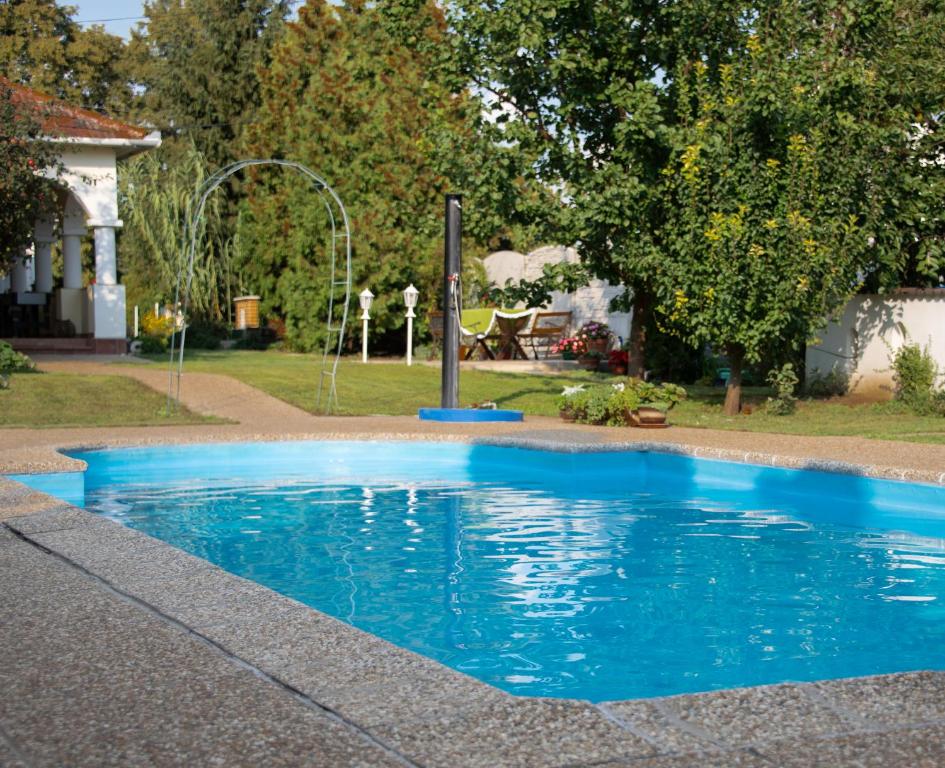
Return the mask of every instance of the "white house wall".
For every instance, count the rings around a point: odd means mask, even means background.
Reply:
[[[572,332],[588,321],[606,321],[618,336],[626,340],[629,336],[632,313],[616,313],[609,310],[610,300],[620,295],[624,288],[595,279],[589,285],[570,294],[552,293],[552,303],[547,307],[548,311],[572,311]],[[502,288],[510,279],[514,284],[522,279],[533,280],[541,277],[543,265],[580,261],[577,252],[572,248],[561,246],[545,246],[526,255],[515,251],[500,251],[492,253],[483,261],[488,279]]]
[[[67,148],[61,153],[61,161],[66,170],[58,177],[76,196],[85,210],[89,227],[99,224],[107,226],[120,226],[118,215],[118,188],[115,150],[111,148],[103,148],[83,146],[80,150]]]
[[[945,289],[901,291],[885,295],[863,295],[855,297],[846,307],[837,322],[830,322],[820,334],[817,343],[809,344],[806,351],[807,380],[832,371],[844,372],[849,378],[850,392],[860,395],[881,398],[893,397],[894,385],[891,361],[895,351],[908,343],[914,343],[928,349],[939,368],[939,384],[945,384]]]

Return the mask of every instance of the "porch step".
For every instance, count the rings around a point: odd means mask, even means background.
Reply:
[[[90,337],[50,338],[46,337],[42,338],[15,337],[2,339],[11,345],[15,349],[28,355],[39,354],[80,354],[84,355],[95,354],[123,354],[127,352],[127,341],[123,339],[97,339]]]

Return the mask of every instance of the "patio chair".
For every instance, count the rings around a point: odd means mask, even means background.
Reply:
[[[544,349],[545,359],[549,356],[551,347],[558,341],[566,335],[572,319],[572,314],[569,310],[560,312],[536,312],[534,321],[529,331],[518,335],[519,339],[529,344],[535,359],[539,360],[539,348]]]
[[[478,325],[471,329],[460,325],[460,358],[468,361],[478,349],[492,359],[493,355],[486,343],[486,339],[491,335],[495,320],[494,314],[489,320],[484,330],[479,330]],[[434,348],[442,346],[442,342],[444,330],[444,317],[442,311],[429,311],[428,316],[428,322]]]
[[[497,342],[493,354],[496,359],[529,359],[521,345],[518,337],[531,323],[535,314],[535,309],[522,312],[506,312],[499,310],[494,311],[494,321],[497,333],[491,334],[488,338]]]

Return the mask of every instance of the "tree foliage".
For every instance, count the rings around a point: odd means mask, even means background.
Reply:
[[[133,95],[126,66],[124,43],[120,37],[105,32],[104,27],[95,25],[83,30],[73,19],[75,7],[61,5],[53,0],[11,0],[0,4],[0,72],[11,80],[87,108],[105,111],[117,116],[126,115]]]
[[[56,206],[56,190],[44,174],[49,169],[54,174],[59,165],[57,150],[52,145],[37,140],[42,134],[39,115],[25,113],[13,102],[11,89],[0,81],[0,274],[6,273],[14,259],[20,256],[32,240],[36,219]]]
[[[308,2],[274,50],[271,69],[262,74],[262,104],[257,122],[247,131],[249,151],[256,156],[285,157],[299,161],[324,177],[339,194],[351,218],[355,290],[368,286],[377,297],[372,312],[372,331],[380,336],[397,331],[405,320],[400,292],[411,282],[421,290],[423,305],[431,306],[440,289],[443,194],[451,189],[439,161],[441,126],[463,126],[467,109],[477,108],[461,96],[452,95],[432,74],[423,46],[405,46],[377,7],[358,1],[338,6],[325,2]],[[326,245],[330,234],[322,205],[307,182],[281,172],[258,171],[250,181],[241,232],[248,257],[243,266],[249,289],[263,296],[263,310],[285,318],[288,342],[297,349],[312,349],[323,337],[329,278]],[[414,20],[417,33],[437,39],[445,33],[442,19],[432,4],[423,5]]]
[[[529,148],[544,181],[558,189],[565,209],[549,209],[595,274],[631,288],[634,307],[632,342],[638,349],[647,311],[655,311],[662,326],[698,345],[709,343],[730,353],[735,371],[766,349],[796,346],[865,279],[896,284],[920,263],[928,276],[936,271],[942,219],[931,207],[937,184],[937,124],[942,112],[941,3],[936,1],[846,0],[756,2],[681,0],[657,4],[645,0],[517,2],[452,1],[450,18],[458,34],[454,57],[498,119],[509,143]],[[734,375],[729,409],[737,408],[738,375]]]
[[[185,267],[190,244],[189,227],[193,213],[194,195],[208,176],[208,163],[191,142],[183,151],[168,152],[162,149],[139,155],[125,165],[121,177],[119,204],[124,226],[121,237],[122,269],[129,305],[173,304],[179,272]],[[198,234],[193,282],[191,286],[188,318],[200,321],[217,322],[228,316],[231,288],[239,282],[232,271],[234,243],[227,236],[222,215],[224,200],[222,196],[209,198],[204,219]]]
[[[133,34],[128,49],[134,75],[143,92],[137,108],[139,116],[155,124],[171,142],[179,136],[194,144],[214,170],[236,159],[243,129],[252,121],[260,101],[259,71],[269,67],[271,47],[280,34],[289,6],[288,0],[195,0],[185,3],[174,0],[152,0],[144,5],[146,20]]]

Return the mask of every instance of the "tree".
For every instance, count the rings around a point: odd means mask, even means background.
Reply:
[[[757,359],[762,350],[796,346],[865,279],[893,285],[918,265],[928,277],[940,270],[942,219],[935,207],[939,144],[937,122],[942,114],[942,7],[936,0],[829,0],[776,3],[620,0],[616,2],[557,0],[540,4],[452,0],[450,21],[457,34],[454,57],[503,126],[507,143],[528,147],[541,179],[558,191],[564,210],[552,211],[558,230],[576,242],[582,258],[598,276],[629,286],[633,305],[632,356],[639,364],[648,312],[664,328],[696,344],[710,343],[729,350],[736,373],[727,397],[729,411],[737,409],[741,362]]]
[[[404,322],[400,292],[412,281],[431,305],[440,291],[443,196],[451,188],[438,159],[445,124],[461,129],[473,104],[465,96],[452,94],[431,72],[430,59],[421,46],[407,47],[391,30],[379,8],[360,1],[337,6],[327,2],[312,2],[300,9],[298,22],[288,24],[286,35],[274,49],[271,66],[262,76],[262,102],[256,122],[247,130],[247,145],[254,156],[294,158],[320,174],[337,190],[352,219],[354,280],[357,289],[368,285],[377,298],[372,309],[372,331],[381,338],[398,333]],[[299,349],[314,349],[322,340],[329,278],[325,256],[326,222],[321,205],[308,183],[288,174],[261,169],[248,181],[241,234],[247,256],[242,268],[250,290],[261,293],[264,311],[285,318],[288,344]],[[442,18],[431,3],[420,8],[418,28],[435,41],[445,33]]]
[[[12,89],[0,79],[0,274],[6,273],[15,260],[32,241],[35,222],[43,214],[53,210],[56,205],[56,190],[45,175],[55,176],[60,166],[58,152],[54,145],[38,140],[43,134],[39,115],[24,113],[15,103]]]
[[[120,37],[109,34],[99,25],[83,30],[72,18],[76,8],[60,5],[54,0],[13,0],[0,5],[0,71],[11,80],[87,108],[106,111],[116,116],[123,116],[127,113],[132,96],[125,60],[124,42]]]
[[[241,135],[245,126],[252,122],[261,98],[258,72],[269,67],[271,46],[278,39],[289,7],[288,0],[192,0],[184,4],[178,0],[155,0],[145,3],[146,22],[133,32],[129,46],[134,75],[143,92],[137,114],[156,125],[172,143],[179,137],[193,142],[214,171],[236,159]]]
[[[700,59],[690,60],[676,74],[679,111],[673,152],[664,169],[660,194],[673,203],[667,206],[666,236],[659,263],[654,263],[660,312],[665,324],[695,345],[709,344],[726,351],[731,369],[725,412],[739,413],[742,365],[760,360],[772,348],[790,349],[812,338],[827,316],[845,304],[896,237],[887,237],[885,246],[878,247],[875,234],[898,226],[887,205],[907,144],[908,113],[892,95],[896,86],[883,80],[876,63],[900,20],[888,20],[884,3],[856,2],[809,5],[788,0],[768,6],[754,21],[750,35],[712,68]]]
[[[670,128],[675,113],[672,75],[682,54],[718,60],[743,33],[746,22],[745,3],[695,0],[655,4],[646,0],[549,0],[538,5],[510,0],[486,3],[475,0],[454,0],[450,5],[450,23],[457,33],[450,59],[458,65],[456,76],[475,87],[506,145],[520,148],[520,159],[534,163],[533,173],[557,196],[532,209],[532,215],[544,217],[562,242],[575,242],[582,259],[596,276],[628,287],[623,304],[633,303],[630,372],[641,374],[647,317],[655,290],[651,268],[664,247],[665,200],[659,194],[661,173],[671,150]],[[511,167],[507,186],[530,171]]]
[[[128,306],[158,302],[173,303],[178,278],[189,249],[189,227],[193,213],[193,197],[208,175],[207,162],[191,142],[183,151],[166,152],[163,148],[139,155],[125,164],[120,179],[119,207],[125,225],[122,231],[122,279],[128,294]],[[204,223],[197,244],[194,275],[189,302],[189,319],[212,323],[221,321],[226,315],[229,305],[230,289],[236,279],[231,270],[233,244],[227,236],[222,215],[224,201],[222,196],[212,196],[208,201]]]

